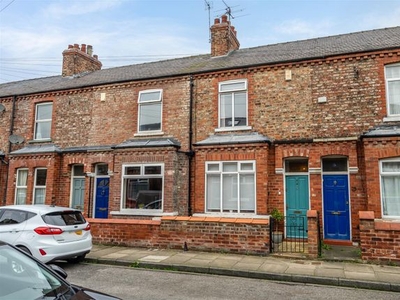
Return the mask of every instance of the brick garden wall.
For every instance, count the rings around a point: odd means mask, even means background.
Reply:
[[[375,213],[372,211],[359,211],[360,223],[360,240],[362,255],[362,259],[366,261],[386,263],[392,263],[400,266],[400,221],[375,219]]]
[[[92,227],[93,242],[95,243],[137,247],[156,248],[184,249],[185,241],[188,249],[201,251],[220,252],[218,251],[248,254],[269,254],[269,220],[263,219],[235,219],[213,218],[183,217],[164,217],[159,221],[150,220],[94,219],[88,219]]]

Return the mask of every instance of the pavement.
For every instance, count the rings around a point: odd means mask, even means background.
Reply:
[[[357,248],[352,247],[330,246],[323,250],[322,259],[315,259],[311,260],[299,255],[278,254],[261,256],[240,254],[217,253],[193,251],[184,249],[154,249],[99,245],[93,245],[93,249],[86,257],[85,262],[152,269],[231,276],[279,281],[347,287],[387,291],[400,292],[400,267],[394,266],[363,263],[359,258]]]

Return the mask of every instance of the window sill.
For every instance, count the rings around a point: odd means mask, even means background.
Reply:
[[[31,140],[27,142],[29,143],[47,143],[52,142],[52,139],[41,139],[39,140]]]
[[[160,131],[156,131],[158,132],[145,132],[135,133],[134,136],[137,137],[153,136],[159,136],[164,135],[164,132]]]
[[[192,217],[213,217],[234,218],[239,219],[241,218],[246,219],[250,218],[255,219],[269,219],[270,216],[268,215],[257,215],[254,213],[247,213],[249,214],[241,213],[197,213],[192,215],[194,216]]]
[[[174,212],[168,213],[164,212],[161,210],[153,210],[135,209],[123,209],[119,211],[112,211],[110,214],[114,216],[148,216],[153,217],[172,216],[177,216],[179,212]]]
[[[384,117],[383,120],[383,122],[387,122],[400,121],[400,116],[387,116],[389,117]]]
[[[238,131],[243,131],[250,130],[253,128],[250,126],[241,126],[239,127],[229,127],[217,128],[216,127],[215,132],[221,132]]]

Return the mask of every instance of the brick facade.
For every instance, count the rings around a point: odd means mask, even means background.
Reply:
[[[217,249],[257,253],[262,252],[267,234],[264,227],[272,208],[278,208],[286,214],[288,205],[287,179],[291,176],[286,162],[297,161],[306,162],[305,171],[297,170],[294,175],[306,175],[308,202],[305,211],[309,211],[310,241],[315,245],[316,217],[324,230],[326,221],[327,198],[324,194],[324,176],[332,173],[346,177],[346,201],[349,217],[348,235],[342,241],[367,245],[364,220],[359,218],[359,211],[373,211],[376,219],[384,219],[382,212],[379,164],[382,159],[400,158],[400,139],[398,135],[372,136],[365,134],[381,126],[398,126],[399,120],[387,118],[385,68],[389,64],[400,63],[400,45],[395,49],[331,55],[304,59],[300,61],[280,60],[273,63],[228,67],[239,46],[235,30],[225,16],[211,27],[212,45],[211,58],[215,65],[212,70],[191,72],[190,67],[178,73],[179,59],[170,74],[161,73],[165,65],[157,65],[158,76],[152,76],[152,69],[145,64],[137,67],[148,76],[141,79],[126,79],[130,69],[124,69],[117,80],[88,84],[84,75],[90,72],[101,74],[101,64],[86,46],[72,46],[64,51],[63,77],[79,74],[74,80],[82,80],[86,85],[1,97],[1,103],[6,109],[0,113],[0,146],[5,160],[0,163],[0,196],[5,204],[13,204],[15,200],[17,170],[23,168],[28,169],[27,192],[26,203],[33,203],[34,173],[36,168],[47,168],[45,203],[71,207],[73,196],[73,166],[83,166],[84,193],[83,212],[89,218],[94,217],[97,181],[100,177],[109,179],[108,210],[105,220],[93,219],[95,240],[111,243],[141,246],[180,247],[185,241],[199,249],[213,249],[217,243]],[[207,212],[207,194],[206,163],[254,161],[255,211],[251,213],[219,212]],[[127,188],[124,178],[124,165],[163,165],[162,184],[162,209],[155,211],[124,208],[124,199]],[[220,125],[221,110],[219,83],[232,82],[246,82],[246,126],[228,128]],[[161,129],[154,132],[139,131],[139,92],[162,90]],[[35,140],[35,104],[52,102],[51,139],[42,141]],[[338,173],[325,171],[323,163],[328,159],[344,159],[347,166]],[[24,138],[22,143],[8,143],[10,134]],[[124,233],[113,237],[111,232],[116,227]],[[101,177],[97,172],[99,166],[107,166]],[[263,139],[247,141],[243,137],[257,136]],[[134,224],[135,232],[125,224]],[[315,248],[309,250],[315,255]]]

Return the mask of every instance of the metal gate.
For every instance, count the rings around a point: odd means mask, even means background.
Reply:
[[[305,252],[307,237],[307,219],[305,216],[297,215],[289,216],[283,218],[283,220],[279,222],[271,217],[270,220],[270,253],[303,253]]]

